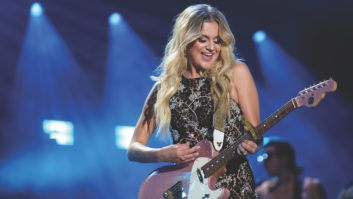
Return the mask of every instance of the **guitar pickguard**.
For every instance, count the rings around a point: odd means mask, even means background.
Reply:
[[[200,173],[200,168],[210,160],[210,158],[201,157],[196,159],[192,167],[190,179],[189,190],[188,198],[205,198],[203,199],[210,198],[219,198],[219,197],[222,193],[222,189],[217,189],[213,190],[209,187],[213,187],[209,185],[210,181],[210,179],[204,177],[202,173]]]
[[[200,148],[199,156],[195,161],[182,164],[179,164],[162,167],[154,171],[145,179],[140,188],[138,198],[141,199],[170,199],[183,199],[187,198],[192,199],[198,199],[217,198],[219,199],[228,198],[230,193],[227,189],[223,188],[218,189],[214,186],[217,180],[224,172],[220,172],[214,175],[206,177],[201,168],[215,156],[219,153],[213,148],[212,142],[206,141],[202,141],[197,144]]]

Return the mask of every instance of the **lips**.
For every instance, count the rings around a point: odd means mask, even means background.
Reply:
[[[211,61],[213,56],[213,54],[211,53],[201,53],[202,57],[203,60],[207,61]]]

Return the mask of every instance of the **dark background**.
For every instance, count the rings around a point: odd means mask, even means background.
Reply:
[[[151,50],[157,62],[161,57],[170,32],[172,28],[174,17],[189,5],[202,2],[210,4],[220,9],[226,16],[237,41],[236,45],[239,57],[244,58],[257,81],[262,79],[260,65],[252,38],[253,33],[261,29],[286,52],[307,68],[318,79],[334,78],[338,83],[338,88],[335,95],[342,97],[342,101],[347,104],[346,109],[351,112],[353,98],[351,78],[353,43],[353,0],[313,0],[309,1],[299,0],[294,1],[290,0],[281,1],[271,0],[227,1],[172,1],[152,0],[148,1],[88,0],[46,0],[39,1],[44,8],[46,15],[68,46],[73,56],[94,86],[91,88],[94,93],[90,100],[97,104],[101,100],[106,70],[108,47],[108,17],[114,12],[119,12],[132,29]],[[1,0],[0,5],[0,139],[0,164],[22,147],[23,141],[17,140],[24,132],[8,130],[19,124],[11,123],[13,114],[11,93],[15,84],[15,75],[19,60],[29,18],[29,10],[34,0]],[[352,131],[348,128],[339,132],[324,132],[331,139],[339,139],[336,143],[327,147],[339,147],[351,155],[352,149],[350,142]],[[337,163],[337,171],[333,170],[325,172],[340,172],[339,176],[346,176],[342,173],[348,173],[347,177],[353,175],[351,170],[338,171],[343,164],[351,165],[351,161]],[[353,179],[346,179],[339,177],[334,180],[341,187]],[[336,187],[328,192],[331,198],[337,195],[340,189]],[[326,112],[331,117],[336,119],[331,122],[338,122],[341,116],[331,112]],[[332,157],[328,157],[313,168],[318,167],[326,161],[331,161]],[[148,76],[152,74],[155,67],[151,67]],[[352,118],[344,118],[344,121],[351,121]],[[135,52],[125,51],[127,55]],[[339,126],[351,126],[347,123]],[[345,155],[346,159],[352,158]],[[6,189],[4,185],[1,190]]]

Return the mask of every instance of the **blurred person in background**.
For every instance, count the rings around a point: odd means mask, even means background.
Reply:
[[[353,182],[349,183],[346,187],[345,186],[338,196],[337,199],[353,199]]]
[[[268,175],[272,177],[272,178],[257,185],[256,191],[260,199],[326,199],[326,194],[324,188],[318,179],[307,176],[301,177],[302,168],[298,167],[296,163],[295,151],[289,142],[285,141],[282,139],[270,138],[268,142],[264,141],[264,153],[262,154],[263,160],[263,165]]]

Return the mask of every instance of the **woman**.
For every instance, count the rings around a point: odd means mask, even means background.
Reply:
[[[147,98],[143,111],[139,119],[131,142],[128,151],[128,156],[130,160],[142,162],[170,162],[178,164],[192,161],[199,156],[199,147],[193,145],[202,140],[208,140],[213,141],[213,119],[215,112],[220,105],[224,105],[226,112],[226,119],[224,129],[224,135],[221,151],[234,142],[243,134],[244,130],[241,120],[243,116],[254,125],[259,124],[259,107],[257,91],[252,77],[246,65],[235,58],[233,53],[235,42],[234,37],[223,14],[215,8],[204,4],[189,6],[177,17],[171,37],[166,47],[163,59],[160,65],[161,73]],[[252,172],[245,155],[252,154],[259,148],[256,143],[247,139],[238,146],[237,151],[240,156],[227,163],[227,172],[218,179],[216,187],[226,187],[230,192],[232,198],[255,198],[255,186]],[[174,144],[161,148],[152,148],[145,146],[157,126],[159,135],[167,136],[170,131]]]

